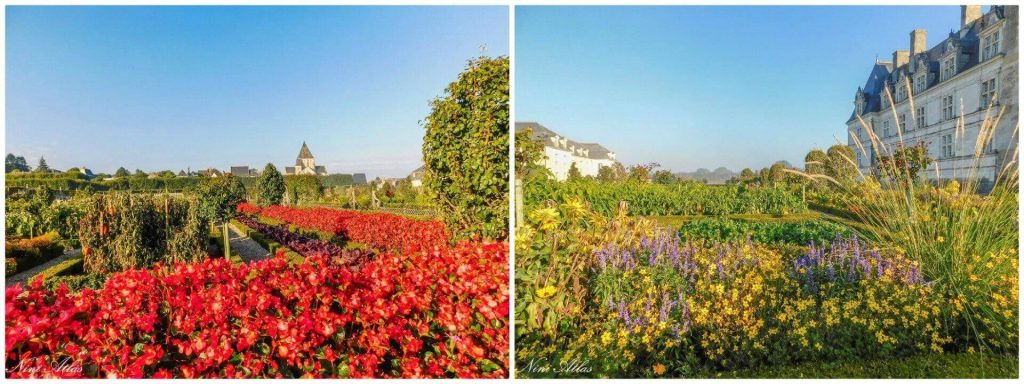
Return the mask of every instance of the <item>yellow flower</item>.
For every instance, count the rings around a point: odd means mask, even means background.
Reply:
[[[656,375],[662,375],[666,372],[666,368],[663,364],[659,363],[658,363],[653,366],[653,370]]]
[[[938,236],[936,239],[937,242],[939,243],[943,243],[945,240],[943,236]]]
[[[554,208],[544,208],[533,211],[530,215],[532,220],[538,222],[539,226],[542,230],[549,231],[557,228],[559,224],[558,220],[560,215],[558,211]]]
[[[553,286],[549,285],[536,291],[536,296],[542,299],[548,298],[552,296],[556,293],[556,288]]]
[[[607,345],[612,341],[613,337],[611,333],[607,331],[606,331],[601,335],[601,340],[603,345]]]

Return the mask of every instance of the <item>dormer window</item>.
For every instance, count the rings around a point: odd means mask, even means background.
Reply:
[[[956,59],[955,54],[946,59],[942,63],[942,81],[945,81],[953,77],[956,73]]]
[[[903,101],[907,98],[908,91],[907,93],[908,86],[907,82],[909,81],[905,74],[901,72],[898,81],[896,85],[896,96],[895,102],[899,103]]]
[[[999,50],[1000,38],[1000,33],[997,29],[995,32],[986,36],[982,40],[982,44],[983,48],[982,53],[982,61],[990,59],[994,57],[998,54]]]
[[[913,82],[913,91],[915,95],[924,92],[927,88],[927,74],[923,73],[916,78]]]

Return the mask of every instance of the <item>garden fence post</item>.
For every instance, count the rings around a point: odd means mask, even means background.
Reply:
[[[226,220],[223,225],[224,247],[224,256],[226,259],[230,259],[230,239],[229,226],[229,222]]]

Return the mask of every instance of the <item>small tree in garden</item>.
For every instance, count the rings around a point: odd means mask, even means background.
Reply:
[[[121,168],[118,168],[114,175],[114,176],[119,178],[122,177],[126,177],[130,176],[130,174],[128,170],[123,167],[119,167]]]
[[[319,176],[311,175],[291,175],[284,177],[284,179],[290,205],[297,205],[302,201],[317,201],[323,194],[324,189],[322,180]]]
[[[853,149],[849,146],[837,144],[829,148],[827,152],[828,161],[828,165],[826,169],[827,174],[838,182],[843,183],[849,182],[855,180],[857,176],[857,170],[853,159],[855,156]]]
[[[641,182],[647,182],[651,180],[652,171],[661,165],[657,163],[651,162],[652,163],[634,165],[629,167],[628,174],[628,179]]]
[[[654,173],[653,179],[654,183],[660,184],[667,185],[675,183],[677,179],[675,175],[669,170],[659,170]]]
[[[466,69],[455,82],[449,84],[442,96],[431,101],[432,111],[423,123],[426,130],[423,147],[423,158],[429,176],[425,181],[425,186],[438,201],[442,217],[448,227],[457,238],[483,237],[492,239],[507,238],[508,232],[509,61],[508,57],[489,58],[481,57],[470,61]]]
[[[568,175],[567,176],[568,180],[578,180],[583,178],[583,177],[580,171],[575,162],[572,162],[568,171]]]
[[[40,173],[45,173],[50,172],[50,169],[47,164],[44,157],[40,157],[38,164],[34,171]]]
[[[284,195],[286,189],[284,177],[281,175],[273,164],[268,163],[256,181],[256,203],[263,205],[279,205]]]
[[[209,222],[221,224],[224,238],[224,256],[229,257],[230,251],[228,222],[235,216],[237,205],[245,199],[245,187],[238,179],[228,174],[222,177],[208,179],[200,185],[196,192],[200,200],[200,215]]]
[[[924,141],[912,146],[906,146],[902,144],[898,144],[890,156],[878,156],[878,170],[881,176],[888,177],[898,180],[904,180],[917,181],[920,172],[928,166],[932,161],[928,154]]]
[[[544,143],[532,139],[532,128],[527,128],[521,132],[517,132],[515,136],[516,143],[515,144],[515,207],[516,219],[515,224],[517,227],[523,223],[525,219],[524,214],[524,184],[536,179],[546,180],[550,177],[550,172],[541,162],[547,157],[544,153]]]

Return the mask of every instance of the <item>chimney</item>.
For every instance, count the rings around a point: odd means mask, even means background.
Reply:
[[[982,13],[980,5],[961,5],[961,29],[966,27],[981,17]]]
[[[927,31],[924,29],[914,29],[910,34],[910,42],[911,54],[914,55],[921,53],[927,50]]]
[[[894,69],[900,67],[909,63],[909,51],[905,50],[898,50],[893,52],[892,56],[892,60]]]

